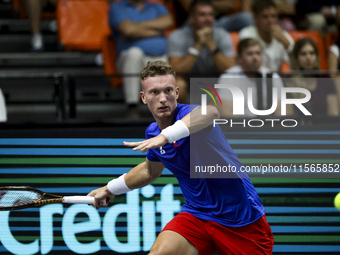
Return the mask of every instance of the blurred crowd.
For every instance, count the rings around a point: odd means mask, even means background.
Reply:
[[[117,56],[115,60],[117,71],[123,78],[123,89],[130,116],[138,116],[138,106],[140,102],[140,84],[139,77],[131,74],[138,74],[148,61],[161,60],[168,61],[174,68],[177,74],[176,82],[180,89],[179,103],[188,102],[188,90],[191,77],[220,77],[219,83],[228,78],[242,78],[238,85],[247,94],[247,87],[254,86],[254,106],[265,109],[269,107],[265,81],[260,89],[254,80],[260,77],[273,77],[272,87],[280,88],[286,86],[302,87],[308,89],[312,95],[308,108],[314,116],[339,116],[340,108],[340,85],[337,79],[338,75],[340,50],[340,39],[325,43],[326,37],[332,34],[336,39],[340,23],[340,2],[336,0],[168,0],[120,0],[111,1],[108,16],[109,24],[116,47]],[[40,19],[43,6],[41,0],[26,0],[26,6],[32,29],[32,51],[44,51],[43,38],[40,31]],[[317,31],[322,38],[324,44],[320,46],[314,38],[308,35],[303,38],[292,38],[293,31]],[[223,91],[219,91],[225,105],[231,105],[227,109],[232,109],[232,96]],[[327,47],[325,59],[320,57],[320,47]],[[282,79],[282,72],[291,71],[290,79]],[[287,115],[296,114],[296,109],[287,109]],[[225,110],[223,115],[231,117],[231,111]],[[176,8],[169,10],[169,2]],[[322,61],[326,63],[326,68],[321,66]],[[253,116],[248,112],[244,116]],[[51,1],[54,5],[58,1]],[[301,97],[297,93],[294,97]],[[262,99],[262,106],[258,101]],[[262,92],[260,96],[255,95]]]
[[[142,0],[122,0],[111,5],[109,15],[109,22],[118,50],[117,68],[123,74],[135,73],[141,70],[147,61],[155,59],[167,59],[177,73],[177,84],[180,89],[180,95],[179,102],[188,102],[187,93],[190,77],[205,77],[222,75],[220,79],[242,77],[242,83],[237,85],[244,88],[244,94],[247,95],[247,86],[254,86],[254,92],[259,91],[255,85],[254,78],[263,76],[267,73],[271,73],[274,79],[273,86],[281,87],[289,85],[282,82],[277,72],[282,71],[282,63],[286,64],[290,70],[301,72],[295,75],[296,79],[290,79],[289,86],[298,86],[306,88],[311,91],[312,97],[308,107],[314,116],[339,116],[340,87],[333,81],[329,75],[315,72],[320,70],[320,59],[318,47],[312,38],[303,38],[295,41],[288,31],[301,30],[316,30],[323,37],[328,33],[338,31],[340,5],[335,1],[291,0],[244,0],[239,2],[234,0],[180,0],[179,3],[187,15],[180,26],[173,30],[169,36],[164,36],[167,30],[173,26],[173,22],[177,22],[162,3],[153,3]],[[127,103],[133,114],[139,102],[139,94],[140,88],[139,77],[123,77],[123,84]],[[328,64],[330,70],[338,70],[339,47],[335,44],[330,46]],[[231,94],[223,91],[219,91],[222,98],[232,106]],[[267,97],[265,86],[262,89],[261,99],[265,102]],[[294,114],[294,109],[287,109],[287,114]],[[231,111],[226,110],[223,114],[231,116]],[[231,36],[232,32],[238,38],[234,41]],[[259,100],[255,92],[254,101]],[[297,93],[291,97],[300,97]],[[264,109],[270,106],[263,104]],[[302,77],[308,79],[304,83]],[[312,71],[307,76],[306,71]],[[233,107],[224,107],[225,110]]]

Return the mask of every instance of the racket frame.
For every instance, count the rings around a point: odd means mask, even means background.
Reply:
[[[5,187],[0,187],[0,191],[3,190],[24,191],[31,191],[37,193],[41,195],[37,200],[29,203],[17,206],[9,206],[3,207],[5,206],[0,206],[0,211],[3,211],[18,210],[30,207],[40,207],[48,204],[59,203],[63,203],[63,196],[53,194],[44,192],[40,190],[34,188],[23,186],[3,186]],[[45,199],[44,201],[44,197],[50,197],[52,198]]]

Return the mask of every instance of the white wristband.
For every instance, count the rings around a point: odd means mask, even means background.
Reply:
[[[161,134],[165,135],[167,138],[169,143],[172,143],[182,138],[189,136],[190,134],[188,127],[185,125],[183,121],[179,120],[172,125],[162,130]]]
[[[188,53],[193,55],[197,57],[198,55],[199,57],[200,52],[195,48],[194,47],[190,47],[189,49],[188,47]]]
[[[127,192],[132,190],[126,185],[125,179],[125,175],[127,174],[124,174],[119,177],[119,178],[111,180],[107,185],[107,187],[110,192],[111,193],[115,195],[119,195]]]

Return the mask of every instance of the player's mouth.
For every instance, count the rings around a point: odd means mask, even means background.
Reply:
[[[167,106],[162,106],[157,109],[161,112],[163,112],[168,111],[169,107]]]

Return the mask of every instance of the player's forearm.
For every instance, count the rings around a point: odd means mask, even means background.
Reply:
[[[168,143],[172,143],[183,138],[188,136],[193,133],[197,132],[211,125],[214,119],[218,119],[220,116],[218,111],[216,107],[212,106],[207,106],[206,114],[202,115],[201,113],[201,109],[195,109],[190,113],[180,120],[176,121],[173,125],[167,127],[167,128],[163,129],[159,137]]]
[[[155,180],[158,176],[152,176],[151,171],[149,171],[146,161],[138,165],[129,171],[125,176],[125,180],[126,184],[131,190],[134,189],[141,188],[148,185],[149,184]]]
[[[206,115],[202,115],[201,112],[201,108],[198,108],[194,110],[183,118],[181,119],[188,128],[190,132],[190,134],[192,134],[201,130],[211,125],[212,125],[214,119],[216,119],[220,118],[220,115],[216,107],[208,105],[207,107],[207,111]]]
[[[232,100],[222,99],[222,105],[219,105],[218,112],[219,110],[220,117],[224,118],[225,117],[232,117],[233,115],[233,105]]]

